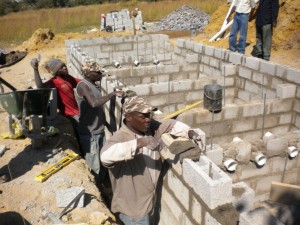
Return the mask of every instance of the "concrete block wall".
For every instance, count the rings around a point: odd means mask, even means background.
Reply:
[[[140,67],[125,66],[120,69],[111,69],[112,77],[103,80],[102,85],[104,93],[112,91],[114,87],[122,85],[128,89],[133,90],[145,98],[152,105],[159,108],[163,113],[173,112],[184,107],[189,103],[203,99],[203,89],[205,84],[219,84],[223,86],[223,108],[221,112],[214,115],[214,120],[212,124],[212,114],[201,106],[181,114],[176,118],[195,128],[201,128],[213,142],[212,150],[207,151],[207,160],[203,156],[198,163],[190,161],[184,161],[184,166],[169,160],[171,167],[163,183],[161,207],[161,224],[223,224],[222,220],[216,218],[215,209],[221,207],[227,203],[237,205],[236,198],[232,196],[232,184],[244,182],[255,191],[254,203],[268,199],[269,186],[263,184],[282,179],[283,170],[281,166],[287,162],[284,179],[287,183],[295,181],[299,182],[300,157],[290,161],[286,161],[286,157],[277,154],[281,150],[269,148],[269,157],[266,166],[258,169],[253,162],[247,163],[251,151],[240,151],[236,154],[239,161],[237,173],[223,173],[215,164],[221,167],[227,153],[215,143],[227,143],[237,136],[246,140],[261,138],[263,132],[270,131],[276,135],[281,135],[300,128],[300,91],[299,84],[300,74],[298,70],[253,58],[208,46],[183,40],[179,40],[172,53],[172,48],[166,42],[162,42],[168,51],[163,52],[162,55],[171,54],[170,60],[166,61],[158,66],[145,64]],[[84,40],[70,40],[66,41],[68,66],[70,70],[78,73],[79,66],[85,57],[93,57],[99,61],[102,58],[111,58],[109,51],[111,44],[115,45],[119,42],[129,42],[135,39],[131,37],[117,37],[110,39]],[[214,188],[219,189],[225,183],[227,199],[223,200],[222,196],[216,199],[203,193],[202,189],[196,186],[199,182],[210,190]],[[144,40],[154,40],[153,36],[146,35]],[[212,171],[212,176],[217,184],[213,184],[209,171]],[[181,192],[187,194],[186,198],[180,196]],[[120,104],[117,100],[117,110],[121,109]],[[161,38],[167,41],[163,35],[155,38]],[[262,97],[266,96],[265,103]],[[249,207],[253,204],[249,202]],[[214,158],[215,153],[218,157]],[[243,196],[247,199],[252,198]],[[135,45],[131,42],[131,46]]]
[[[80,74],[80,71],[78,67],[86,57],[92,58],[108,69],[115,71],[114,62],[116,61],[120,62],[121,66],[128,69],[118,71],[118,73],[127,73],[122,76],[128,76],[127,70],[134,70],[133,62],[136,60],[140,61],[142,65],[153,65],[153,60],[157,59],[163,62],[171,61],[173,56],[170,52],[172,50],[172,46],[168,42],[168,36],[159,34],[157,35],[147,35],[125,36],[117,36],[109,38],[79,39],[68,40],[65,42],[68,68],[72,74]]]
[[[115,12],[107,13],[106,15],[102,14],[101,17],[101,22],[100,29],[104,31],[106,26],[111,26],[113,29],[113,31],[132,30],[133,28],[133,24],[130,13],[128,10],[129,9],[123,9],[123,10]],[[135,18],[135,22],[136,26],[141,26],[143,23],[142,16],[142,12],[140,11],[138,11],[138,13],[136,17]]]

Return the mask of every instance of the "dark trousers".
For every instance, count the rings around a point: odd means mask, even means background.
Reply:
[[[265,24],[267,25],[260,26],[256,26],[256,43],[255,48],[256,56],[260,58],[264,59],[268,61],[270,60],[271,53],[272,39],[272,32],[273,34],[272,24]]]

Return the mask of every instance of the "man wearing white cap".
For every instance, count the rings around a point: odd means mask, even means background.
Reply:
[[[126,225],[143,225],[156,224],[153,211],[155,202],[155,193],[162,166],[162,162],[159,150],[159,140],[162,134],[169,133],[175,136],[179,136],[193,139],[197,141],[201,140],[200,135],[186,124],[172,119],[160,121],[152,119],[153,108],[141,97],[135,96],[125,99],[123,106],[123,111],[125,116],[124,123],[120,129],[106,142],[101,151],[101,161],[104,166],[108,168],[112,187],[113,195],[111,206],[112,212],[118,214],[121,221]]]
[[[81,82],[79,82],[75,90],[75,97],[80,110],[79,124],[78,126],[81,151],[83,152],[83,155],[92,171],[96,174],[97,181],[102,182],[104,177],[103,168],[101,171],[100,158],[100,150],[103,144],[104,140],[104,130],[106,122],[105,114],[102,106],[114,96],[122,96],[124,91],[116,91],[109,94],[105,96],[102,96],[100,88],[96,83],[102,79],[105,75],[105,71],[98,63],[91,59],[87,59],[84,63],[81,68],[82,74],[84,78]]]

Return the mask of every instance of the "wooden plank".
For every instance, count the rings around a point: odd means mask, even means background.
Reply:
[[[271,201],[281,203],[295,205],[300,206],[300,186],[277,182],[272,182],[270,195],[270,199]]]

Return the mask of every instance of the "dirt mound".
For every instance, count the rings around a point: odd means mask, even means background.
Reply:
[[[28,50],[26,51],[38,50],[44,48],[46,44],[47,45],[53,40],[54,36],[54,34],[49,28],[43,29],[39,28],[41,29],[36,30],[28,41],[26,41],[22,44],[22,48]]]

